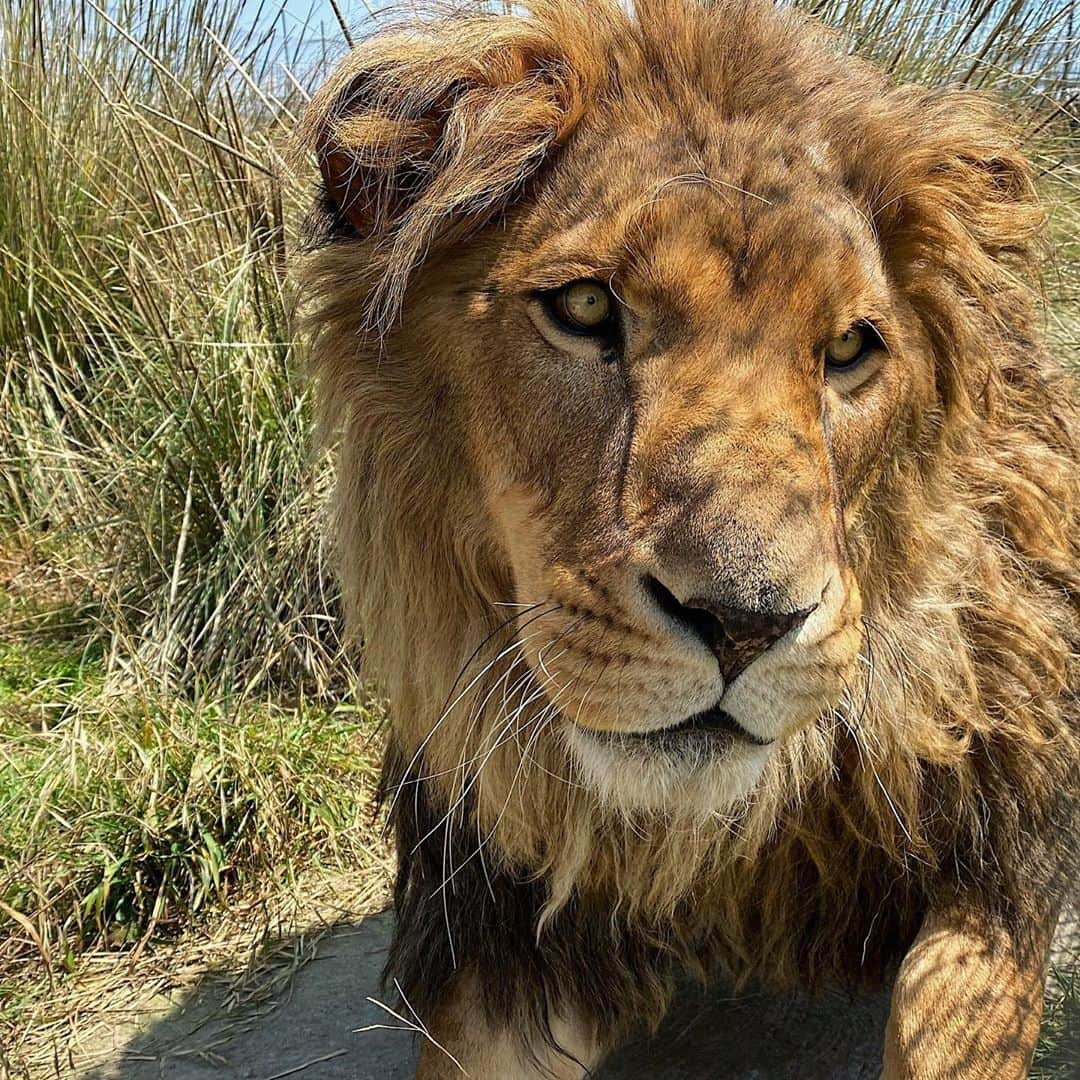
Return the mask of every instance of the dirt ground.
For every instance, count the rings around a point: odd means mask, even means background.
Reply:
[[[314,958],[298,969],[281,998],[250,1009],[225,1012],[212,979],[119,1043],[101,1064],[81,1074],[87,1080],[212,1080],[405,1080],[413,1075],[416,1050],[413,1035],[366,998],[379,996],[378,977],[387,947],[391,916],[386,912],[339,926],[322,938]],[[657,1038],[627,1045],[609,1060],[599,1074],[600,1080],[685,1080],[722,1077],[744,1080],[853,1080],[878,1076],[888,994],[861,997],[745,994],[734,998],[720,986],[706,991],[686,986]],[[1059,947],[1074,951],[1080,938],[1075,915],[1059,932]]]

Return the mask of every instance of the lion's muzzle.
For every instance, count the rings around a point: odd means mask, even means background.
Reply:
[[[801,626],[818,606],[816,602],[808,607],[795,611],[753,610],[729,606],[708,595],[696,595],[684,604],[656,578],[647,576],[644,587],[671,620],[694,633],[716,657],[725,684],[730,684],[756,659],[787,634]]]

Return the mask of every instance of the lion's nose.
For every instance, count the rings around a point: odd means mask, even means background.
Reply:
[[[801,626],[818,605],[795,611],[755,611],[721,604],[706,597],[692,597],[684,604],[657,579],[650,576],[645,579],[645,587],[662,611],[672,620],[695,634],[715,654],[726,684],[730,683],[756,659],[789,632]]]

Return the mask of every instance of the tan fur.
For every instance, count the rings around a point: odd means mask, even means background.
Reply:
[[[1015,941],[999,927],[987,927],[966,912],[941,912],[929,917],[904,961],[893,992],[892,1009],[887,1029],[884,1076],[889,1080],[926,1080],[941,1077],[969,1077],[973,1080],[1017,1080],[1026,1076],[1038,1036],[1046,971],[1045,954],[1051,924],[1041,927],[1033,940]]]
[[[391,803],[425,792],[489,865],[543,880],[547,896],[540,929],[574,898],[593,897],[681,956],[781,985],[873,981],[933,907],[988,912],[1023,937],[1064,886],[1077,786],[1078,494],[1074,391],[1032,338],[1040,214],[1029,167],[995,108],[972,94],[893,87],[795,13],[760,4],[641,0],[634,21],[616,4],[541,0],[525,16],[449,16],[378,36],[352,54],[313,102],[299,141],[318,152],[329,191],[357,236],[314,249],[300,269],[326,427],[340,432],[336,531],[349,618],[394,706],[393,744],[406,765]],[[744,746],[682,775],[658,760],[608,755],[596,733],[661,727],[706,706],[718,690],[711,663],[674,638],[634,592],[643,571],[695,585],[707,565],[734,588],[777,587],[795,608],[821,601],[802,633],[761,658],[724,694],[741,723],[778,742],[766,750]],[[546,341],[531,293],[581,277],[605,280],[634,315],[628,392],[587,347]],[[882,327],[891,355],[864,389],[844,397],[822,386],[814,349],[862,316]],[[614,455],[625,391],[637,409],[622,465]],[[920,965],[935,931],[925,931],[907,972]],[[658,987],[648,1020],[657,1022],[666,1002]]]

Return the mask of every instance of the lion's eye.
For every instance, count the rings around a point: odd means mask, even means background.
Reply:
[[[857,323],[831,340],[825,349],[825,359],[827,368],[835,371],[851,369],[860,363],[871,353],[885,348],[881,337],[870,323],[864,320]]]
[[[589,279],[571,283],[547,295],[548,310],[554,320],[564,329],[577,334],[598,335],[611,328],[614,307],[612,295],[605,285]]]

